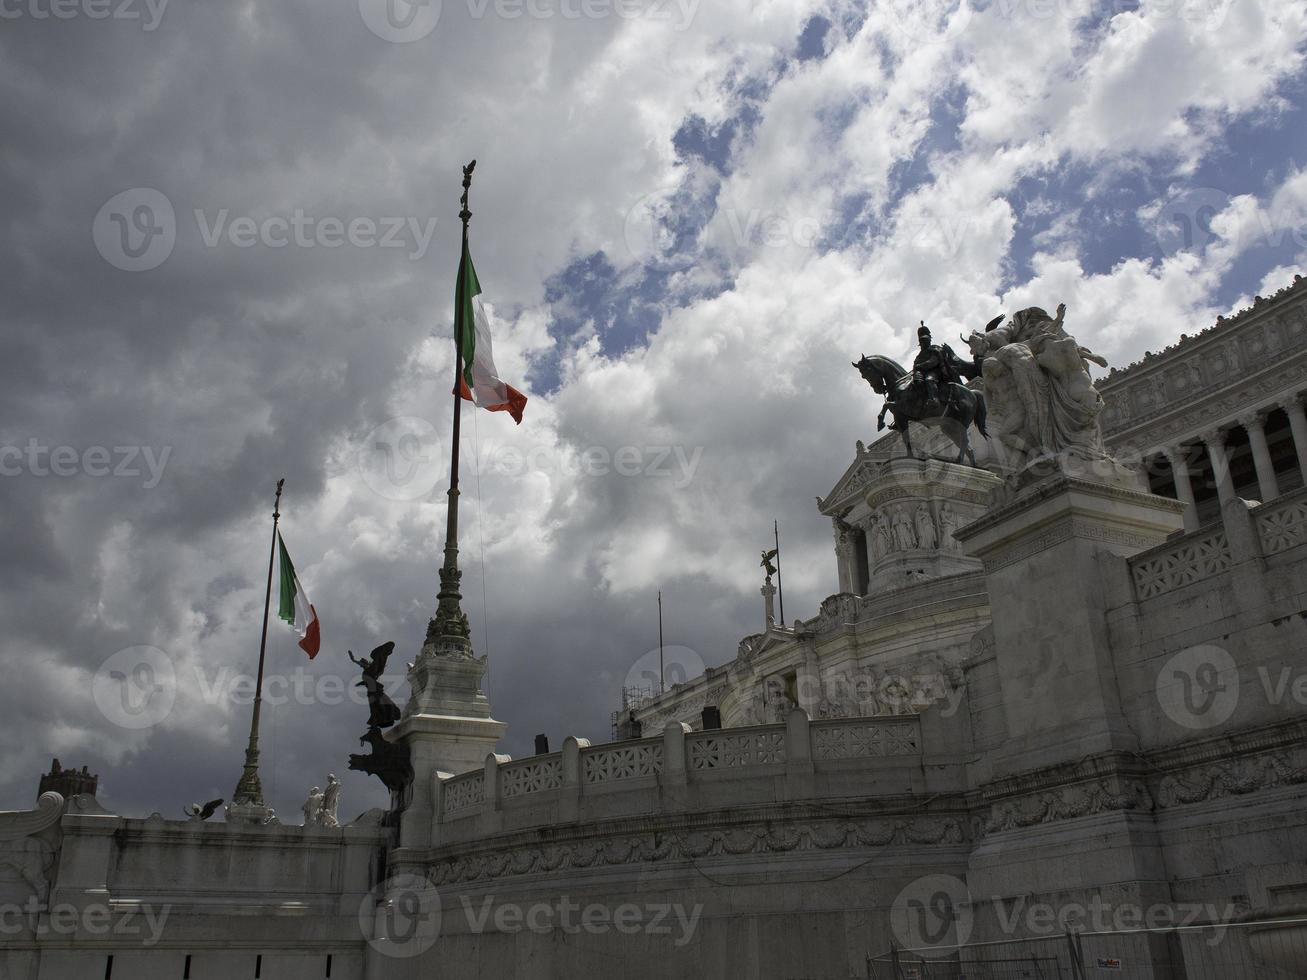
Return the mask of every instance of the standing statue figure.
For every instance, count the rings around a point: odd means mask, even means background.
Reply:
[[[329,773],[327,779],[327,785],[322,795],[320,814],[320,822],[322,826],[329,828],[339,828],[338,813],[338,804],[341,785],[338,779],[333,773]]]
[[[946,345],[933,345],[929,329],[923,323],[918,332],[920,350],[909,373],[897,361],[880,355],[865,356],[853,364],[876,393],[884,395],[886,400],[878,419],[878,430],[885,427],[884,416],[892,411],[893,419],[890,428],[900,432],[909,458],[917,458],[910,441],[909,423],[913,421],[939,427],[958,447],[957,463],[969,458],[972,467],[977,465],[968,430],[974,424],[981,435],[987,438],[985,396],[962,383],[963,378],[975,378],[980,372],[979,361],[965,362]]]
[[[302,807],[304,818],[304,827],[317,827],[322,825],[323,794],[318,786],[314,786]]]
[[[923,502],[918,507],[916,511],[916,529],[919,548],[927,550],[935,550],[939,543],[935,523],[927,504]]]
[[[384,728],[395,724],[400,718],[400,710],[386,693],[380,679],[395,645],[392,641],[380,646],[373,651],[370,659],[358,659],[348,650],[348,656],[362,671],[362,677],[356,686],[365,688],[370,712],[368,724],[369,728]]]
[[[777,574],[777,567],[773,564],[773,560],[778,556],[778,549],[762,552],[762,559],[759,566],[765,569],[766,583],[770,587],[773,574]]]
[[[939,517],[939,528],[942,547],[948,550],[957,550],[959,546],[953,532],[959,527],[957,516],[949,504],[945,502],[941,507]]]
[[[912,550],[918,547],[912,521],[907,512],[906,507],[898,507],[893,514],[892,523],[898,549],[902,551]]]
[[[892,538],[887,528],[884,516],[878,513],[873,513],[870,519],[870,524],[867,532],[871,542],[871,553],[873,562],[878,562],[893,550]]]
[[[1089,375],[1088,364],[1107,365],[1105,360],[1079,345],[1064,329],[1066,305],[1060,304],[1055,319],[1038,307],[1021,310],[1004,323],[1002,317],[965,339],[981,369],[986,395],[996,417],[996,436],[1022,466],[1041,457],[1069,454],[1093,460],[1107,456],[1098,419],[1104,404]]]

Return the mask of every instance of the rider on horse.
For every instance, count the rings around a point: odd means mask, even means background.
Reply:
[[[946,415],[951,396],[948,385],[963,382],[964,378],[974,377],[979,373],[975,364],[961,358],[947,345],[933,345],[930,331],[923,322],[918,332],[920,350],[914,361],[911,377],[911,384],[903,394],[920,407],[925,415]],[[883,417],[897,401],[891,397],[878,420],[878,428],[884,428]]]
[[[972,365],[955,354],[949,346],[932,344],[931,332],[922,321],[918,334],[920,350],[913,364],[913,383],[926,401],[939,401],[942,409],[948,397],[948,390],[945,386],[950,383],[961,383],[964,376],[972,375]]]

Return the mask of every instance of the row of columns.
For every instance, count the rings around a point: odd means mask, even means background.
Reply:
[[[1262,502],[1279,497],[1279,488],[1265,433],[1266,410],[1257,410],[1239,417],[1238,421],[1248,433]],[[1235,498],[1235,489],[1231,477],[1224,429],[1216,428],[1201,433],[1200,437],[1206,448],[1212,465],[1219,499],[1222,506]],[[1198,529],[1197,510],[1186,457],[1181,445],[1162,449],[1171,464],[1178,499],[1187,505],[1184,516],[1186,532]],[[1307,485],[1307,413],[1301,400],[1295,395],[1278,404],[1288,416],[1304,485]]]

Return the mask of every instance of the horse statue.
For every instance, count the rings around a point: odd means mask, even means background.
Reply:
[[[958,448],[957,464],[968,458],[973,467],[977,465],[969,436],[970,426],[974,423],[981,435],[988,439],[986,428],[987,411],[984,395],[954,381],[944,385],[942,398],[931,398],[924,396],[920,385],[914,384],[912,374],[891,358],[878,355],[864,356],[853,364],[875,392],[887,398],[877,423],[883,428],[886,411],[893,413],[891,428],[900,432],[909,458],[918,458],[911,445],[908,422],[916,422],[941,428]]]

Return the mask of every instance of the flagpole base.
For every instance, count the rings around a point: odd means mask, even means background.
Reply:
[[[233,803],[226,806],[226,822],[233,824],[256,825],[266,825],[278,823],[274,810],[261,803]]]

